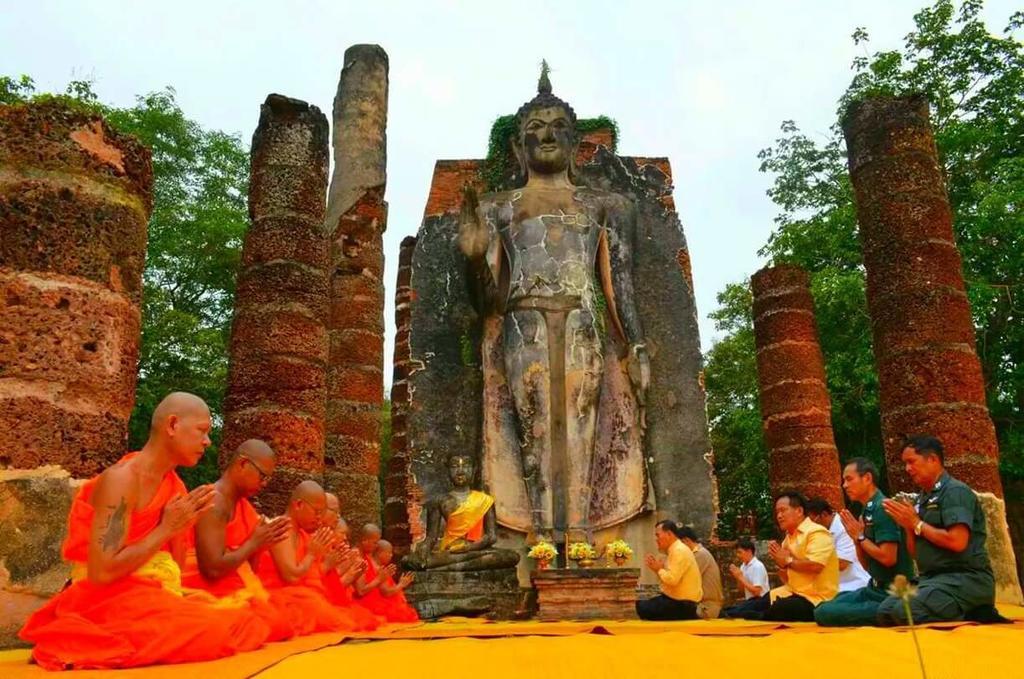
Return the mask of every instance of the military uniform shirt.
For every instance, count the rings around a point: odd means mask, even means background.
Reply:
[[[902,574],[909,578],[914,578],[913,562],[906,545],[906,540],[901,529],[883,509],[884,494],[879,490],[870,499],[865,505],[861,516],[864,522],[864,536],[878,546],[887,543],[897,543],[897,562],[889,568],[867,555],[867,569],[872,579],[872,586],[886,591],[897,574]]]
[[[938,547],[919,535],[916,540],[916,558],[920,575],[925,578],[945,573],[968,572],[979,572],[993,575],[985,546],[986,534],[986,523],[983,511],[974,493],[967,485],[944,472],[930,492],[920,494],[917,507],[918,516],[927,524],[942,529],[948,529],[957,524],[965,524],[970,530],[970,538],[966,549],[959,553]]]

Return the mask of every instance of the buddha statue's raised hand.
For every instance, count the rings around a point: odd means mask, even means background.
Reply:
[[[460,212],[459,245],[463,253],[471,259],[476,259],[484,256],[488,247],[489,234],[485,224],[481,223],[478,213],[479,199],[476,190],[472,185],[467,183],[463,186],[462,195],[462,204]]]

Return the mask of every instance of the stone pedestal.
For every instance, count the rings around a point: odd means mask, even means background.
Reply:
[[[1021,586],[1018,579],[1017,562],[1013,549],[1006,514],[1006,506],[1004,500],[991,493],[976,493],[979,502],[985,514],[987,534],[986,539],[986,547],[992,567],[995,581],[996,603],[1020,605],[1024,602]]]
[[[31,470],[0,470],[0,649],[23,645],[17,637],[17,633],[29,616],[49,598],[62,589],[70,573],[70,566],[61,559],[60,546],[66,533],[66,522],[72,498],[79,484],[71,478],[68,472],[56,466],[46,466]]]
[[[447,615],[484,616],[493,619],[506,620],[521,617],[518,612],[523,608],[521,604],[525,597],[519,585],[516,568],[508,568],[470,572],[436,571],[420,571],[415,573],[415,581],[406,591],[407,600],[415,607],[422,619],[432,619]]]
[[[595,568],[591,569],[562,569],[538,571],[530,577],[538,595],[538,618],[543,621],[609,619],[616,620],[636,618],[635,605],[637,598],[636,590],[640,574],[640,569]]]

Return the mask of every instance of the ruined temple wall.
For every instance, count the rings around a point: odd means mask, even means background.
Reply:
[[[328,244],[322,232],[328,164],[328,127],[326,118],[315,106],[273,93],[263,105],[252,145],[249,208],[251,223],[244,240],[231,336],[229,372],[224,407],[224,433],[221,447],[222,465],[242,441],[255,437],[267,441],[278,454],[278,468],[269,485],[258,498],[264,512],[283,511],[292,487],[303,478],[318,478],[323,468],[326,411],[328,338],[324,321],[328,306]]]
[[[386,135],[388,84],[388,56],[377,45],[356,45],[347,49],[334,103],[333,124],[334,170],[330,185],[324,229],[330,242],[330,310],[326,318],[330,341],[324,481],[327,489],[340,495],[343,515],[356,524],[379,521],[381,506],[379,475],[380,453],[380,421],[383,398],[384,269],[383,236],[387,219],[387,205],[384,199],[386,180]]]
[[[75,477],[93,476],[125,453],[128,420],[134,404],[140,337],[142,281],[153,180],[150,152],[133,138],[115,132],[98,116],[75,111],[56,103],[0,106],[0,389],[0,466],[27,469],[48,464],[60,465]]]
[[[831,405],[807,272],[795,266],[764,267],[752,277],[754,327],[762,421],[765,440],[770,452],[769,481],[773,496],[785,491],[797,490],[808,497],[821,497],[829,501],[833,508],[843,508],[845,504],[840,482],[839,455],[835,444],[831,418]]]
[[[390,457],[384,475],[384,499],[382,513],[385,539],[391,542],[398,554],[407,553],[411,545],[413,533],[423,535],[423,526],[411,524],[409,514],[409,456],[406,427],[409,405],[408,379],[410,370],[409,336],[413,295],[411,284],[412,260],[416,242],[415,237],[405,237],[401,243],[399,255],[395,301],[395,318],[396,332],[393,356],[393,372],[390,396],[391,408],[391,426]]]
[[[994,428],[987,409],[981,368],[975,349],[974,329],[952,226],[952,215],[929,121],[928,104],[922,97],[869,99],[850,108],[844,123],[867,279],[867,299],[872,321],[875,355],[879,374],[882,427],[890,487],[894,491],[912,488],[899,457],[904,435],[931,434],[942,440],[950,472],[976,490],[1003,495],[998,470],[998,447]]]

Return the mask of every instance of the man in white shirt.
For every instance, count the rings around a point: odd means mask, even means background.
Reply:
[[[839,560],[839,592],[845,592],[857,590],[867,586],[870,582],[870,576],[861,564],[857,556],[855,544],[848,534],[839,516],[824,498],[813,498],[807,502],[808,516],[811,520],[828,529],[832,535]]]
[[[756,556],[756,546],[751,538],[742,538],[737,542],[736,553],[741,562],[739,566],[729,565],[730,572],[744,593],[744,600],[762,596],[770,589],[768,574],[765,566]]]

